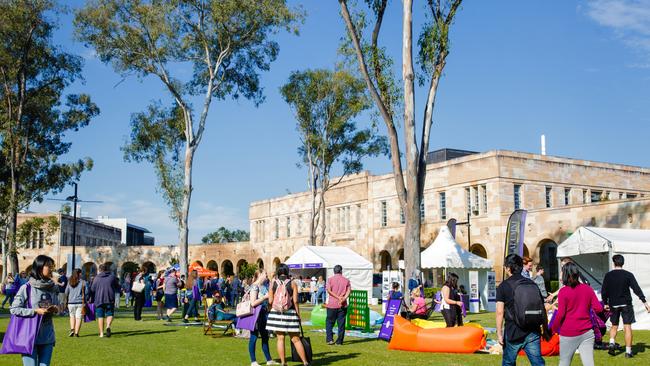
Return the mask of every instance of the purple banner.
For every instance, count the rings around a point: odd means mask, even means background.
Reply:
[[[392,299],[387,302],[386,311],[380,331],[378,338],[388,341],[392,338],[392,335],[394,323],[394,317],[399,314],[400,309],[402,300],[400,299]]]
[[[288,267],[291,269],[300,269],[302,268],[302,264],[288,264]]]
[[[323,268],[323,264],[321,263],[306,263],[304,266],[304,268]]]
[[[511,215],[508,221],[506,236],[506,251],[505,255],[506,257],[511,254],[518,254],[519,256],[523,256],[523,248],[525,229],[525,225],[527,210],[515,210]]]
[[[449,220],[448,219],[447,226],[451,234],[454,239],[456,238],[456,230],[457,220],[453,218]]]

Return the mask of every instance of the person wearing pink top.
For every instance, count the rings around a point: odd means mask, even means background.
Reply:
[[[592,288],[588,285],[580,283],[580,273],[577,265],[571,262],[565,264],[562,268],[562,281],[564,285],[558,294],[558,310],[551,329],[560,335],[560,366],[567,366],[571,364],[574,353],[579,349],[581,361],[584,366],[594,366],[594,339],[595,339],[590,311],[592,310],[596,313],[602,312],[603,308]]]
[[[345,331],[345,322],[347,311],[347,300],[351,291],[350,281],[342,275],[342,266],[336,265],[333,270],[335,275],[328,279],[326,289],[329,296],[327,304],[326,333],[326,340],[328,345],[333,345],[333,326],[336,321],[338,327],[338,333],[336,343],[338,345],[342,345]]]

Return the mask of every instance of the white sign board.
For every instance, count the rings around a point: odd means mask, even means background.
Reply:
[[[480,310],[480,306],[479,283],[479,278],[478,271],[469,271],[469,307],[468,311],[472,313],[478,313]]]
[[[487,300],[487,311],[492,312],[496,312],[496,273],[492,271],[487,272],[487,283],[485,289]]]
[[[403,279],[402,272],[397,270],[392,271],[382,271],[382,313],[385,313],[385,309],[387,300],[390,292],[392,288],[392,283],[396,282],[400,284],[400,291],[404,292],[403,287]]]

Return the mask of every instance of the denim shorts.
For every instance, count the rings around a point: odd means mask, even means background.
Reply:
[[[95,314],[96,318],[103,318],[110,317],[114,316],[114,304],[103,304],[98,306],[97,306],[95,310]]]

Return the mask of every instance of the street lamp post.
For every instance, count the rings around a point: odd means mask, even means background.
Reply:
[[[468,251],[472,252],[471,251],[471,214],[469,211],[467,214],[467,221],[465,222],[457,222],[456,225],[466,225],[467,227],[468,233],[467,238],[468,236]]]
[[[74,271],[75,267],[75,263],[76,235],[76,230],[77,208],[78,197],[77,192],[78,186],[76,182],[73,182],[74,188],[74,195],[67,198],[68,201],[72,201],[74,206],[73,207],[73,224],[72,247],[71,271]]]

